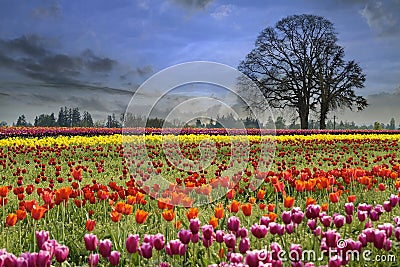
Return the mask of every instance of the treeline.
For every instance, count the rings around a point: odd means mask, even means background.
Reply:
[[[94,121],[90,113],[86,111],[81,112],[78,107],[60,107],[57,119],[54,113],[48,114],[41,114],[36,116],[33,124],[28,121],[23,113],[12,126],[22,126],[27,127],[31,126],[46,127],[104,127],[109,128],[132,127],[168,128],[175,128],[179,127],[188,128],[192,127],[201,128],[245,128],[249,129],[253,128],[274,129],[301,129],[300,124],[293,121],[288,125],[286,121],[281,115],[274,119],[270,116],[266,122],[262,123],[256,119],[249,117],[243,119],[235,117],[231,114],[213,119],[206,119],[200,118],[194,121],[185,124],[177,120],[170,122],[160,118],[147,118],[129,113],[120,115],[118,119],[115,114],[108,115],[105,120]],[[395,119],[391,118],[390,122],[386,124],[379,122],[373,122],[375,124],[358,126],[355,122],[328,120],[326,124],[326,128],[331,130],[335,129],[339,130],[350,129],[348,130],[367,129],[381,130],[379,129],[393,130],[397,129]],[[309,123],[309,129],[319,129],[320,122],[312,120]],[[7,126],[7,123],[3,121],[0,126]]]

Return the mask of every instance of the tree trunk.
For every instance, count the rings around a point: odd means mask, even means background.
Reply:
[[[321,131],[322,129],[326,129],[326,120],[328,112],[328,108],[324,106],[321,105],[320,118],[319,117],[320,121],[320,127]]]
[[[299,109],[299,114],[301,125],[301,129],[308,129],[308,119],[309,111],[305,108],[301,108],[303,109]]]

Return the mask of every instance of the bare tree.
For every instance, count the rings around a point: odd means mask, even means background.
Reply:
[[[274,108],[294,108],[299,116],[302,129],[307,129],[310,110],[316,110],[319,104],[326,103],[319,99],[324,95],[321,91],[323,87],[320,78],[325,79],[326,75],[321,76],[318,72],[325,71],[323,62],[330,62],[320,57],[330,56],[337,46],[337,35],[331,22],[319,16],[302,14],[290,16],[280,20],[274,27],[268,27],[261,32],[256,41],[255,47],[240,64],[238,68],[258,85],[270,106]],[[337,101],[327,111],[345,103],[345,98],[336,97],[341,93],[337,93],[330,101]],[[343,75],[348,75],[348,70],[343,65],[333,72],[343,71]],[[344,93],[350,93],[349,89]]]

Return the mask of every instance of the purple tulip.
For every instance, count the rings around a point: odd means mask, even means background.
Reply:
[[[16,267],[17,262],[17,258],[14,254],[10,253],[6,253],[8,254],[4,254],[2,255],[3,261],[2,266],[7,267]]]
[[[56,240],[54,239],[50,240],[49,240],[45,242],[42,246],[42,250],[45,250],[50,252],[51,257],[55,256],[54,255],[55,249],[57,248],[58,244]]]
[[[67,259],[69,252],[69,248],[67,246],[63,245],[60,245],[56,247],[54,253],[56,260],[56,261],[60,263],[65,261]]]
[[[365,221],[367,217],[368,212],[366,211],[358,210],[357,217],[358,215],[358,220],[361,222]]]
[[[315,230],[317,226],[317,224],[316,220],[310,220],[312,219],[308,220],[307,225],[311,230]]]
[[[354,211],[354,204],[351,202],[347,203],[346,202],[344,206],[345,210],[345,211],[347,215],[352,215]]]
[[[368,228],[362,231],[362,234],[363,232],[366,236],[366,241],[369,242],[373,242],[374,240],[374,229],[372,228]]]
[[[216,235],[215,239],[216,237],[216,242],[220,243],[224,242],[223,238],[225,234],[223,230],[218,230],[216,231]]]
[[[329,260],[328,267],[340,267],[342,264],[342,259],[341,257],[336,255],[336,256],[331,257]]]
[[[390,251],[392,247],[392,241],[390,239],[386,239],[385,243],[384,244],[383,249],[386,251]]]
[[[377,212],[379,216],[384,213],[384,207],[382,205],[378,204],[374,207],[374,208],[373,210]]]
[[[332,217],[327,215],[320,217],[320,220],[321,222],[324,227],[328,227],[330,226],[332,221]]]
[[[96,235],[92,234],[85,234],[84,237],[85,245],[87,250],[90,251],[95,251],[98,243],[98,239]]]
[[[31,267],[36,267],[37,255],[39,254],[36,252],[33,253],[27,252],[24,253],[19,256],[22,257],[26,259],[28,263],[28,266]],[[0,265],[1,267],[1,263]]]
[[[273,233],[273,235],[278,233],[278,231],[279,225],[277,223],[273,222],[272,221],[269,225],[269,230],[272,235]]]
[[[278,243],[274,242],[273,241],[270,245],[270,247],[273,261],[274,260],[279,260],[280,250],[281,252],[282,248]]]
[[[399,197],[397,195],[391,194],[389,200],[390,203],[392,207],[394,207],[398,204],[399,200]]]
[[[40,250],[37,256],[37,267],[49,267],[51,262],[51,256],[49,251],[44,250]]]
[[[380,230],[376,229],[374,231],[374,238],[373,242],[375,247],[378,249],[383,249],[385,243],[387,238],[386,235],[385,231]]]
[[[283,211],[281,215],[283,223],[285,224],[289,224],[291,222],[292,218],[291,212],[289,211]]]
[[[88,260],[89,267],[96,267],[98,265],[99,261],[99,254],[90,254]]]
[[[147,259],[150,259],[152,256],[152,252],[153,248],[151,244],[147,242],[142,242],[142,243],[139,248],[139,255]]]
[[[382,225],[378,225],[378,229],[381,230],[385,231],[387,238],[390,238],[392,236],[393,230],[393,225],[389,223],[385,223]]]
[[[391,201],[385,201],[383,204],[384,210],[387,212],[391,212],[391,211],[393,207],[390,202]]]
[[[226,234],[224,237],[224,241],[226,245],[229,248],[233,248],[231,249],[235,248],[236,242],[236,236],[233,234]]]
[[[151,244],[152,247],[153,245],[154,236],[153,235],[145,234],[143,238],[143,242]]]
[[[178,237],[180,241],[184,244],[189,244],[190,240],[191,240],[192,232],[189,230],[188,230],[183,229],[178,232]]]
[[[159,233],[155,234],[157,235],[154,235],[153,241],[153,245],[156,250],[159,251],[163,249],[164,247],[165,242],[165,238],[163,234]],[[189,232],[191,236],[191,232],[189,230]]]
[[[379,219],[379,213],[375,210],[371,210],[369,214],[369,216],[372,222],[373,221],[378,221]]]
[[[232,253],[230,256],[229,261],[232,263],[242,263],[243,261],[243,255],[239,253]]]
[[[346,224],[351,224],[353,220],[353,216],[351,215],[346,215],[346,220],[345,218]]]
[[[244,238],[243,237],[240,241],[239,246],[239,252],[243,254],[247,252],[250,248],[250,241],[248,237]]]
[[[255,224],[251,226],[251,233],[257,238],[264,238],[266,235],[268,230],[266,226],[264,225]],[[289,217],[290,219],[290,215],[289,213]]]
[[[313,229],[313,234],[316,236],[320,236],[322,232],[322,229],[319,225],[314,231]]]
[[[270,218],[266,216],[262,216],[260,219],[260,224],[263,225],[267,226],[268,228],[270,221],[271,223],[271,219]]]
[[[37,231],[35,232],[36,238],[37,243],[39,250],[42,249],[42,245],[47,241],[49,240],[49,232],[42,230],[41,231]]]
[[[360,203],[358,206],[358,211],[365,211],[370,212],[372,209],[372,205],[371,205],[364,203]]]
[[[190,220],[189,228],[193,234],[195,234],[199,232],[200,226],[200,220],[197,218],[195,218]]]
[[[337,230],[328,230],[322,235],[326,238],[326,242],[327,246],[333,248],[337,246],[337,242],[340,238],[340,235],[335,231]]]
[[[178,255],[179,255],[179,251],[180,247],[182,244],[180,240],[178,239],[169,241],[166,247],[166,251],[169,256]]]
[[[107,239],[103,240],[101,240],[98,245],[99,252],[104,258],[108,258],[110,256],[112,244],[111,240]]]
[[[314,263],[310,262],[306,263],[305,262],[304,267],[315,267]]]
[[[160,267],[170,267],[170,264],[167,262],[159,262],[161,263],[157,266]]]
[[[203,236],[202,240],[203,246],[206,248],[210,247],[212,245],[213,241],[213,239],[205,239]]]
[[[233,216],[228,219],[227,226],[228,230],[235,232],[237,232],[239,229],[240,225],[240,221],[238,217],[234,216]]]
[[[259,259],[258,252],[256,251],[247,251],[246,254],[245,260],[246,264],[250,267],[258,267]]]
[[[294,225],[295,224],[291,223],[285,226],[285,230],[288,234],[292,234],[294,230]]]
[[[367,245],[367,238],[365,233],[360,233],[358,237],[358,242],[359,240],[362,245],[362,247],[368,246]]]
[[[119,264],[120,258],[120,252],[116,251],[112,251],[110,254],[110,256],[108,258],[109,261],[112,266],[117,266]]]
[[[239,229],[238,232],[238,236],[240,236],[242,238],[248,237],[248,232],[247,228],[243,227]]]
[[[186,252],[187,248],[187,245],[183,244],[181,244],[179,248],[179,256],[184,256]]]
[[[333,218],[335,219],[333,220],[336,227],[337,228],[339,229],[340,228],[344,225],[345,221],[345,217],[342,215],[337,215]]]
[[[293,212],[294,208],[293,207],[292,212],[291,221],[292,219],[293,223],[300,224],[302,221],[304,217],[304,213],[303,212],[299,210],[300,211],[295,210],[297,211]]]
[[[314,219],[319,217],[320,210],[320,206],[318,205],[312,204],[308,206],[307,205],[306,212],[306,217],[309,219]]]
[[[393,219],[395,223],[396,227],[400,226],[400,216],[397,216],[393,218]]]
[[[27,259],[22,257],[18,257],[15,262],[15,266],[18,267],[29,267],[28,261]]]
[[[297,244],[291,244],[290,246],[289,259],[293,262],[299,262],[301,259],[302,252],[302,248],[301,245]]]
[[[191,241],[191,242],[195,244],[195,243],[199,242],[199,235],[197,232],[196,234],[192,234]]]
[[[212,237],[212,233],[213,235],[214,230],[212,225],[207,224],[207,225],[202,226],[202,234],[204,235],[202,235],[204,239],[210,240]]]
[[[396,227],[394,233],[394,235],[398,242],[399,241],[400,243],[400,227]]]
[[[140,238],[138,234],[132,235],[133,234],[129,234],[126,240],[126,249],[128,253],[132,254],[137,252],[138,251],[139,241]]]

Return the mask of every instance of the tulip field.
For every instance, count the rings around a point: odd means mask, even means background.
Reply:
[[[287,131],[273,135],[256,133],[248,135],[228,135],[224,133],[202,131],[172,132],[161,134],[155,130],[125,134],[108,131],[102,133],[90,130],[80,134],[63,133],[63,129],[49,130],[50,134],[8,128],[0,136],[0,266],[266,266],[400,266],[400,132],[315,132]],[[168,152],[179,151],[180,159],[175,160],[168,157]],[[200,164],[203,156],[208,164]],[[267,143],[268,150],[261,149]]]

